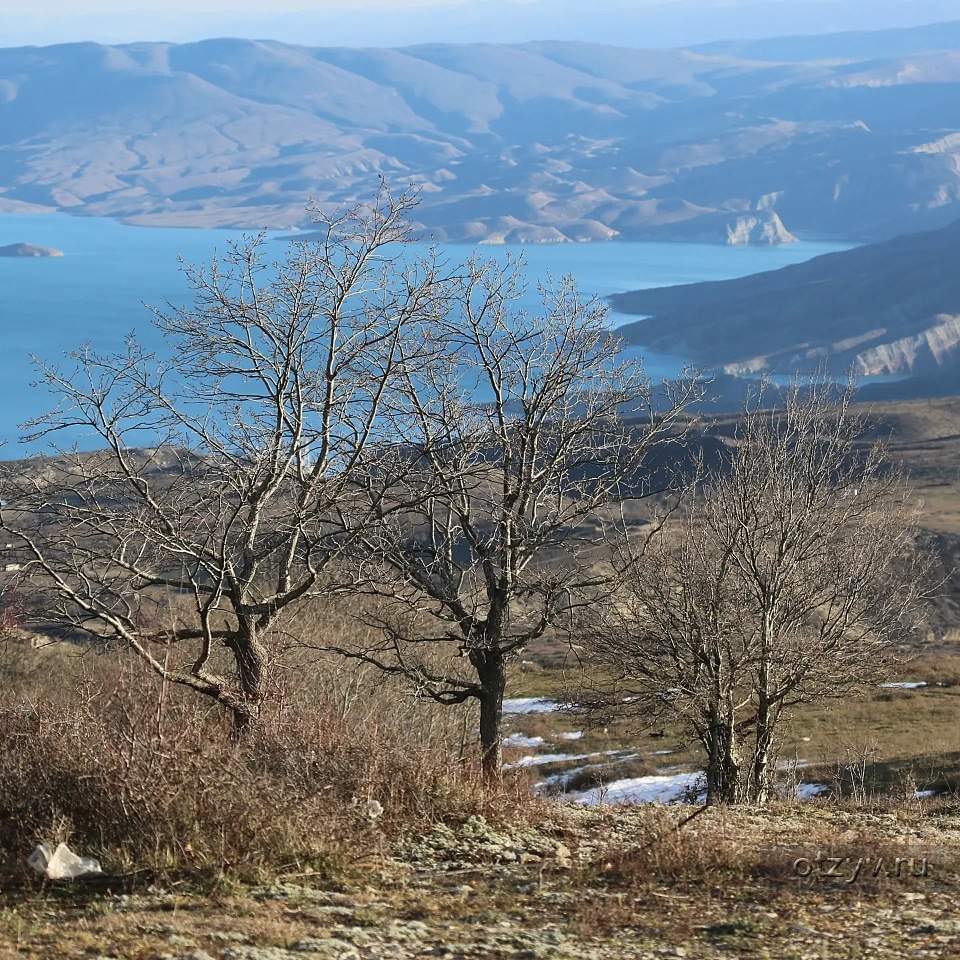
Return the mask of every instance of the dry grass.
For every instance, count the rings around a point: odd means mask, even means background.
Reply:
[[[851,813],[827,804],[814,809],[786,803],[764,812],[713,809],[677,830],[685,811],[656,809],[630,812],[635,834],[630,842],[604,849],[575,872],[570,882],[576,889],[574,923],[585,935],[611,937],[628,930],[651,940],[697,941],[689,956],[715,956],[706,944],[720,944],[731,955],[800,956],[785,948],[796,945],[784,916],[809,911],[815,917],[819,904],[831,913],[844,905],[862,909],[864,903],[903,903],[905,894],[924,902],[931,893],[954,890],[960,860],[954,837],[940,839],[933,819],[926,822],[918,811],[889,807]]]
[[[439,819],[498,809],[515,813],[523,806],[524,788],[514,783],[498,795],[480,788],[458,711],[430,709],[364,677],[300,668],[309,681],[284,687],[266,710],[255,735],[234,745],[224,718],[207,704],[185,692],[161,689],[120,655],[73,657],[68,648],[34,651],[5,649],[5,670],[20,677],[0,695],[0,856],[7,875],[22,875],[25,856],[36,842],[64,841],[103,860],[107,870],[122,873],[141,868],[152,874],[204,877],[249,877],[286,872],[314,872],[333,880],[381,854],[396,836]],[[363,805],[373,799],[383,806],[383,815],[371,818]]]
[[[722,819],[710,823],[706,830],[680,826],[689,815],[687,809],[679,811],[651,807],[644,818],[637,842],[627,847],[605,851],[602,856],[584,867],[585,874],[602,874],[611,885],[632,888],[663,882],[700,884],[705,882],[719,884],[741,881],[754,872],[763,861],[762,852],[755,844],[747,847],[741,839],[728,834]]]

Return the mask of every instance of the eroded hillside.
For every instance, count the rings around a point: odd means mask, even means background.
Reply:
[[[369,196],[378,175],[423,191],[420,228],[439,239],[502,242],[626,239],[698,240],[728,243],[782,243],[800,236],[886,237],[907,229],[940,225],[957,216],[959,193],[960,64],[947,30],[894,57],[863,59],[862,44],[842,39],[832,59],[794,59],[777,48],[646,51],[572,43],[442,46],[360,50],[295,47],[273,42],[218,40],[179,46],[159,43],[112,47],[89,44],[0,50],[0,210],[49,207],[158,225],[289,227],[307,222],[305,203],[339,204]]]

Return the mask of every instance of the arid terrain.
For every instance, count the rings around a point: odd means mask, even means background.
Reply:
[[[960,949],[957,888],[960,839],[955,809],[918,802],[893,810],[848,810],[819,802],[775,808],[767,813],[711,811],[675,834],[670,829],[682,812],[544,807],[530,826],[508,826],[478,818],[402,843],[392,856],[367,862],[359,849],[355,866],[331,884],[295,872],[260,885],[218,885],[208,892],[181,887],[95,896],[51,890],[9,891],[0,898],[0,958],[97,957],[130,960],[404,960],[427,957],[473,960],[650,960],[661,957],[851,958],[948,957]]]
[[[879,239],[948,223],[958,218],[958,148],[956,23],[938,28],[818,38],[818,44],[763,42],[674,50],[643,50],[576,43],[425,45],[400,49],[311,48],[264,41],[214,40],[191,44],[140,43],[114,47],[90,43],[0,50],[0,211],[50,208],[150,225],[291,227],[308,223],[307,201],[335,207],[368,197],[378,178],[422,190],[421,230],[440,240],[520,243],[633,239],[769,244],[803,238]]]
[[[616,310],[646,317],[619,328],[628,341],[664,351],[689,354],[696,362],[719,366],[735,376],[770,372],[785,375],[824,367],[841,376],[850,368],[861,377],[912,377],[917,387],[939,385],[942,392],[954,392],[960,381],[960,287],[950,266],[960,235],[960,222],[942,230],[919,233],[818,258],[799,265],[735,280],[635,291],[610,298]],[[892,383],[886,388],[906,390],[904,383]]]
[[[0,899],[0,957],[207,960],[388,960],[430,956],[497,960],[753,956],[776,958],[947,957],[959,952],[958,900],[960,757],[955,728],[960,699],[960,594],[955,567],[960,537],[960,399],[948,399],[873,406],[873,437],[884,437],[892,456],[908,465],[923,503],[926,535],[944,556],[945,587],[926,640],[904,654],[887,687],[800,711],[788,725],[778,759],[777,799],[769,810],[707,810],[683,824],[696,805],[618,806],[621,798],[677,799],[694,780],[701,760],[677,730],[621,722],[600,729],[550,705],[561,702],[578,681],[576,651],[555,639],[533,648],[508,689],[507,781],[502,796],[406,827],[350,827],[349,839],[327,863],[292,856],[287,867],[204,869],[198,877],[128,872],[105,890],[45,884],[16,867]],[[723,436],[733,420],[720,417],[708,429]]]
[[[137,0],[35,0],[0,20],[0,270],[7,341],[0,467],[0,960],[880,960],[960,958],[960,180],[960,0],[370,0]]]

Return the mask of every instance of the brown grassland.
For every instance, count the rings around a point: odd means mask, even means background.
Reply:
[[[944,585],[924,643],[904,651],[894,681],[927,684],[914,689],[882,688],[797,711],[788,723],[778,762],[780,796],[768,810],[708,810],[681,826],[695,806],[586,807],[532,791],[534,782],[565,773],[567,790],[587,789],[622,779],[700,769],[697,753],[676,729],[619,722],[595,728],[562,711],[511,716],[510,732],[542,740],[542,752],[572,756],[538,764],[533,746],[508,749],[508,773],[501,788],[480,787],[466,710],[424,705],[388,681],[319,655],[288,650],[292,678],[278,682],[262,729],[253,740],[226,750],[207,706],[150,684],[117,653],[85,653],[60,642],[36,650],[21,639],[0,646],[0,958],[124,958],[130,960],[267,960],[434,957],[467,958],[960,957],[960,573],[960,397],[873,407],[874,432],[908,468],[923,504],[925,535],[942,556]],[[575,639],[553,637],[529,649],[507,695],[565,700],[580,682]],[[102,860],[108,877],[97,884],[45,884],[23,865],[34,843],[63,841]],[[313,610],[310,629],[331,638],[351,633],[350,606]],[[812,802],[797,802],[793,790],[799,781],[829,789]],[[721,418],[709,428],[722,434],[732,421]]]

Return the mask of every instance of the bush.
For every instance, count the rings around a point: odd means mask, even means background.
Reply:
[[[306,687],[279,695],[255,733],[239,744],[231,742],[226,720],[188,694],[143,684],[142,677],[108,656],[82,660],[78,669],[47,669],[57,689],[10,690],[0,701],[0,852],[8,870],[18,871],[35,842],[66,841],[85,854],[100,857],[111,871],[144,869],[163,874],[252,877],[269,873],[318,871],[330,879],[379,854],[402,832],[437,819],[465,816],[503,806],[505,797],[482,790],[470,761],[452,762],[463,749],[454,713],[399,698],[388,687],[366,688],[352,680],[350,690]]]

